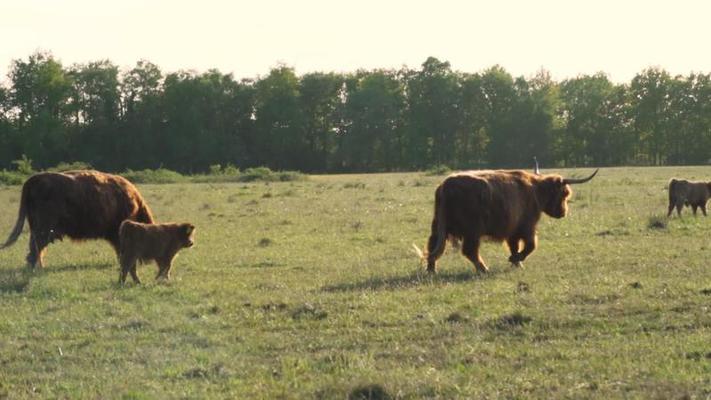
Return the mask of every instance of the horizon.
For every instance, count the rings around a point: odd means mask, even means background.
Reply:
[[[533,5],[510,0],[495,3],[444,0],[433,7],[395,0],[382,4],[370,0],[354,3],[334,4],[325,0],[312,0],[284,4],[275,0],[267,0],[258,4],[209,0],[177,3],[159,0],[145,4],[137,0],[127,0],[118,8],[95,3],[89,0],[68,0],[60,4],[43,0],[28,0],[18,4],[7,5],[0,34],[13,39],[0,47],[0,79],[5,83],[13,60],[23,60],[38,51],[50,52],[64,67],[107,59],[123,70],[130,69],[140,60],[150,61],[167,73],[184,70],[200,73],[216,69],[237,79],[258,79],[280,64],[290,67],[299,75],[315,72],[351,73],[360,70],[418,68],[430,56],[449,62],[453,71],[477,73],[498,64],[514,77],[531,77],[544,69],[557,81],[603,72],[614,83],[628,83],[637,74],[649,68],[663,69],[673,76],[711,72],[711,55],[702,50],[711,30],[703,19],[711,10],[711,5],[701,1],[683,0],[670,7],[637,0],[619,4],[611,0],[573,5],[561,0],[548,0]]]

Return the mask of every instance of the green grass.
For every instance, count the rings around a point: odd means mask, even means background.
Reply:
[[[0,255],[0,398],[338,398],[703,398],[711,397],[711,218],[693,217],[687,208],[682,219],[666,219],[666,183],[671,176],[708,180],[711,167],[603,169],[589,184],[576,186],[569,217],[558,221],[544,216],[539,226],[539,247],[518,270],[510,267],[502,244],[485,243],[482,255],[492,271],[486,276],[476,275],[467,261],[451,248],[441,259],[437,276],[428,276],[411,250],[412,242],[422,248],[429,234],[434,188],[443,177],[421,173],[326,176],[312,176],[307,181],[240,183],[187,183],[139,186],[160,221],[192,221],[197,227],[195,248],[184,250],[174,263],[173,280],[165,285],[154,283],[155,265],[138,268],[146,284],[117,286],[118,265],[107,243],[66,241],[49,246],[46,269],[32,273],[23,268],[28,234]],[[0,235],[8,234],[16,219],[19,186],[0,187]],[[568,170],[568,175],[590,172]]]

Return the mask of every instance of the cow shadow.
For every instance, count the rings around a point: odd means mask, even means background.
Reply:
[[[116,268],[118,272],[118,263],[99,262],[91,264],[89,263],[71,264],[67,264],[55,266],[47,266],[40,270],[35,270],[41,273],[58,273],[74,271],[89,270],[103,270],[112,268]]]
[[[435,274],[430,274],[423,270],[417,270],[405,275],[384,277],[372,277],[362,281],[356,282],[350,282],[325,286],[320,289],[326,292],[341,292],[371,290],[383,290],[404,289],[424,285],[428,285],[442,283],[456,283],[463,282],[482,281],[509,271],[505,269],[494,269],[485,274],[476,273],[472,268],[467,270],[451,271],[440,271]]]
[[[16,293],[25,291],[29,285],[33,274],[29,269],[22,267],[23,268],[4,269],[0,269],[0,293]]]
[[[108,263],[101,263],[91,264],[85,263],[83,264],[68,264],[57,266],[49,266],[42,269],[31,269],[25,266],[14,268],[0,268],[0,293],[15,293],[24,292],[29,286],[33,278],[46,274],[50,274],[70,271],[91,270],[91,269],[100,270],[114,268],[116,264]]]

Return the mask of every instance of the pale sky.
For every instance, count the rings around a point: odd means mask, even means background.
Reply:
[[[453,70],[477,73],[498,63],[514,76],[529,77],[544,68],[558,81],[580,75],[604,72],[615,82],[629,82],[637,73],[650,66],[662,67],[673,75],[694,72],[711,73],[711,1],[679,0],[670,1],[612,0],[583,1],[569,0],[511,0],[471,1],[361,0],[355,1],[321,0],[184,1],[176,0],[0,0],[0,79],[5,81],[12,59],[25,59],[37,50],[49,51],[65,65],[108,59],[123,69],[132,68],[140,58],[153,62],[165,72],[216,68],[239,79],[263,76],[280,63],[293,67],[298,74],[313,72],[348,72],[363,69],[410,67],[417,70],[429,55],[450,62]]]

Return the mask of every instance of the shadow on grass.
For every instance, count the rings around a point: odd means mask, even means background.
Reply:
[[[7,292],[22,292],[26,290],[30,284],[32,278],[41,274],[65,272],[69,271],[92,270],[90,269],[102,270],[116,267],[116,265],[109,263],[99,263],[97,264],[70,264],[53,267],[47,267],[40,269],[32,269],[25,267],[21,267],[10,269],[0,269],[0,293]]]
[[[505,272],[505,270],[497,269],[484,274],[477,273],[472,270],[456,271],[440,271],[435,274],[429,274],[423,270],[418,270],[402,276],[377,277],[372,277],[360,282],[352,282],[323,286],[321,291],[332,292],[340,292],[370,290],[383,290],[407,288],[422,285],[442,283],[451,283],[483,280]]]
[[[92,270],[103,270],[112,268],[116,268],[117,272],[119,268],[118,262],[114,263],[97,263],[91,264],[87,263],[75,264],[68,264],[56,266],[50,266],[36,271],[44,273],[58,273],[71,271]]]
[[[14,269],[0,269],[0,293],[12,292],[16,293],[25,291],[28,287],[30,283],[30,279],[33,274],[32,271],[26,268],[18,268]]]

